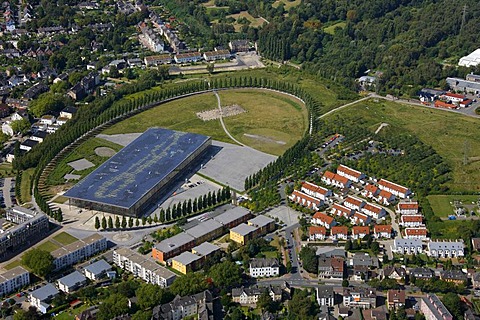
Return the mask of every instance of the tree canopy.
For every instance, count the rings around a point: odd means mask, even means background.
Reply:
[[[225,261],[210,267],[209,275],[212,279],[215,285],[222,288],[226,288],[235,286],[239,285],[242,281],[242,271],[238,265],[231,261]]]
[[[53,260],[54,260],[53,256],[49,252],[37,248],[33,248],[25,253],[22,257],[22,264],[32,270],[33,273],[43,278],[47,276],[54,268]]]

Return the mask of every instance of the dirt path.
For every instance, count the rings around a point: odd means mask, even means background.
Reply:
[[[242,143],[237,140],[230,134],[225,125],[223,119],[221,103],[220,97],[215,89],[214,91],[213,91],[217,99],[218,104],[218,108],[220,111],[220,118],[219,118],[223,129],[228,136],[236,143],[244,147],[248,147],[246,145]]]

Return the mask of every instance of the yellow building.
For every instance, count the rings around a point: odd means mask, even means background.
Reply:
[[[172,259],[172,263],[171,267],[176,270],[184,274],[189,273],[187,272],[195,271],[199,266],[202,259],[202,257],[197,255],[190,252],[185,252]]]
[[[243,223],[234,228],[233,227],[230,231],[230,239],[233,241],[242,245],[246,244],[247,242],[253,238],[258,228],[253,226],[248,225]]]

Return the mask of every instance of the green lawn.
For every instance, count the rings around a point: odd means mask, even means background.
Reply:
[[[14,268],[22,265],[20,259],[16,260],[15,260],[4,266],[4,269],[9,270],[10,270]]]
[[[376,128],[383,122],[390,124],[389,130],[402,129],[407,130],[419,138],[422,142],[433,147],[437,153],[445,159],[452,168],[452,180],[446,184],[453,191],[480,191],[480,136],[477,131],[480,126],[480,119],[435,109],[406,105],[383,100],[376,102],[371,99],[341,110],[325,118],[336,117],[353,117],[369,128]],[[467,148],[467,163],[464,165],[464,152]]]
[[[443,220],[445,221],[433,222],[429,222],[428,225],[429,233],[433,236],[430,236],[434,239],[457,239],[463,234],[464,234],[463,230],[466,230],[471,221],[465,220]]]
[[[55,203],[62,204],[66,202],[67,200],[68,202],[68,198],[63,196],[56,196],[58,197],[54,197],[56,198],[51,201]]]
[[[54,319],[59,320],[70,320],[75,318],[75,316],[79,314],[83,311],[84,311],[90,307],[88,304],[83,304],[78,307],[73,309],[70,308],[55,316]]]
[[[276,0],[272,5],[272,7],[276,8],[281,4],[279,3],[283,3],[284,5],[285,10],[288,11],[290,8],[295,7],[301,4],[301,0],[292,0],[294,1],[286,0]]]
[[[346,27],[346,23],[345,21],[341,21],[329,26],[326,26],[323,30],[324,32],[329,34],[334,35],[335,31],[335,30],[337,27],[343,29]]]
[[[219,92],[222,106],[237,104],[244,108],[247,112],[235,116],[223,118],[228,129],[236,139],[258,150],[278,155],[282,153],[300,139],[308,126],[307,111],[298,100],[283,94],[260,90],[230,90]],[[146,111],[119,123],[107,129],[103,133],[110,134],[142,132],[151,127],[157,126],[175,130],[192,132],[211,136],[213,139],[233,143],[222,128],[219,120],[203,121],[197,117],[196,112],[217,109],[217,101],[213,92],[190,97],[167,103]],[[256,138],[247,138],[244,134],[256,135]]]
[[[44,250],[50,252],[52,252],[57,249],[61,247],[60,246],[50,241],[48,241],[43,243],[36,247],[39,249]]]
[[[21,185],[20,184],[21,199],[21,203],[25,203],[30,202],[32,197],[31,190],[31,180],[32,180],[35,169],[31,168],[26,170],[22,172]]]
[[[264,254],[266,258],[277,258],[279,253],[280,252],[274,251],[265,251],[267,252],[262,252],[262,254]]]
[[[91,172],[99,165],[108,159],[108,157],[102,157],[96,154],[95,149],[99,147],[108,147],[116,151],[120,150],[122,146],[106,140],[98,138],[91,138],[84,142],[63,159],[60,162],[50,174],[47,181],[48,185],[57,185],[65,183],[64,176],[68,173],[80,174],[83,177]],[[75,171],[67,163],[84,158],[96,165],[94,167],[79,171]]]
[[[0,165],[0,176],[1,178],[6,177],[14,177],[15,175],[13,171],[12,164],[5,162],[1,164]]]
[[[53,241],[54,240],[64,245],[68,245],[78,240],[77,238],[65,232],[63,232],[53,237]]]
[[[473,201],[475,203],[479,200],[480,196],[476,195],[431,195],[427,197],[427,198],[436,216],[441,217],[447,217],[452,214],[454,214],[454,209],[453,205],[454,201],[459,201],[466,205],[471,205]]]

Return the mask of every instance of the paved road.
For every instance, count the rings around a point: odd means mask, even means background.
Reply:
[[[288,277],[288,282],[292,281],[303,280],[301,273],[303,273],[303,268],[302,270],[299,264],[299,258],[297,254],[297,249],[300,250],[300,244],[296,242],[296,241],[292,234],[294,230],[300,226],[298,223],[297,223],[285,228],[285,237],[287,241],[288,247],[292,247],[287,251],[291,252],[291,259],[290,259],[292,266],[292,274]]]
[[[12,207],[13,205],[11,198],[11,194],[10,190],[12,185],[12,178],[5,178],[4,181],[3,192],[4,200],[6,208]]]
[[[402,234],[401,233],[400,228],[396,220],[396,213],[392,210],[386,207],[382,206],[390,216],[391,218],[391,223],[393,228],[396,233],[395,239],[396,238],[402,238]]]

